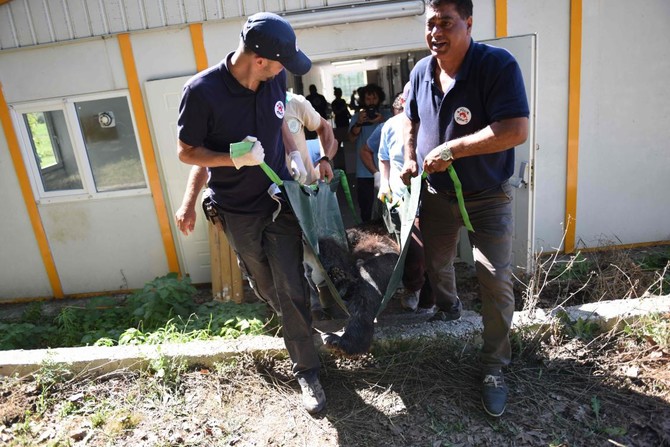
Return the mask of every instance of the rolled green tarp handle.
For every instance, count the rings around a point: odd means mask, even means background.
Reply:
[[[349,206],[355,221],[355,224],[360,224],[361,222],[359,217],[356,211],[352,198],[346,174],[343,170],[337,168],[336,172],[339,177],[341,186],[342,186],[345,196],[347,202]]]
[[[468,231],[475,232],[470,221],[465,205],[462,188],[462,185],[454,168],[452,164],[446,169],[454,185],[455,190],[457,198],[458,206],[465,226]],[[422,174],[422,178],[427,178],[428,174],[424,171]]]
[[[240,141],[242,142],[230,143],[230,157],[238,157],[243,155],[247,153],[252,149],[254,142],[252,141]],[[273,183],[277,184],[277,186],[282,186],[283,182],[278,176],[272,168],[263,161],[259,165]]]

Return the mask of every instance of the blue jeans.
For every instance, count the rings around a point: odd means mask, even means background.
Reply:
[[[513,218],[511,187],[507,181],[498,186],[465,196],[465,204],[474,232],[467,232],[473,251],[482,304],[483,334],[484,342],[481,355],[482,366],[485,371],[494,371],[508,365],[511,359],[511,350],[509,335],[514,309],[511,257],[512,252]],[[460,228],[464,225],[455,194],[443,191],[436,191],[424,182],[422,189],[422,201],[420,213],[421,232],[423,236],[428,276],[434,292],[437,306],[443,309],[450,309],[458,300],[453,262],[456,255]]]
[[[320,367],[320,360],[312,338],[311,317],[309,309],[310,293],[303,266],[303,249],[302,232],[296,217],[285,203],[280,213],[273,222],[272,216],[244,215],[222,212],[219,216],[229,243],[235,252],[242,272],[259,298],[269,304],[281,317],[284,342],[292,362],[293,373],[299,376],[317,371]]]

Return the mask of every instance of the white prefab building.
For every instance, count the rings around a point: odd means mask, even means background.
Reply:
[[[176,120],[181,87],[186,79],[235,49],[245,17],[261,10],[284,15],[295,26],[299,45],[313,60],[313,69],[304,77],[290,79],[290,88],[302,94],[313,83],[331,101],[334,86],[342,86],[347,100],[354,80],[380,83],[389,99],[400,90],[415,62],[425,54],[423,1],[259,0],[0,0],[0,302],[79,296],[139,288],[148,281],[172,271],[190,275],[195,283],[211,282],[209,236],[201,217],[195,234],[185,238],[175,229],[172,216],[180,203],[189,167],[177,161]],[[670,241],[670,31],[670,1],[664,0],[474,0],[473,38],[509,49],[520,61],[532,110],[530,139],[517,150],[515,257],[516,265],[527,269],[535,252],[570,251],[607,245],[642,245]]]

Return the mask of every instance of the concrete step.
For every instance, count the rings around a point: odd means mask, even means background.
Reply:
[[[231,340],[199,341],[175,344],[103,347],[90,347],[0,351],[0,375],[22,377],[34,373],[46,364],[63,366],[74,374],[85,373],[96,376],[122,369],[142,369],[147,367],[151,361],[162,357],[179,358],[191,365],[200,365],[208,367],[244,352],[283,356],[287,355],[282,338],[267,336],[246,336]],[[404,316],[396,316],[393,321],[380,317],[375,332],[375,343],[384,343],[412,339],[431,339],[441,337],[469,337],[481,333],[482,327],[480,314],[470,311],[464,311],[460,320],[449,322],[427,322],[429,315],[419,317],[409,313]],[[601,327],[610,328],[624,319],[630,321],[651,313],[670,313],[670,295],[634,299],[614,300],[569,307],[563,309],[573,322],[579,319],[597,322]],[[533,312],[515,312],[513,326],[517,328],[547,326],[556,321],[558,310],[546,311],[538,309]],[[340,331],[344,322],[340,322],[327,329],[332,332]],[[315,343],[322,346],[324,333],[315,334]]]

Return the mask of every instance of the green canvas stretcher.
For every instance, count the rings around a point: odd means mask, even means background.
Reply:
[[[266,163],[262,162],[260,166],[269,178],[279,187],[297,218],[304,235],[305,249],[311,251],[324,278],[332,297],[339,306],[348,314],[347,307],[320,260],[318,239],[327,237],[331,238],[348,251],[348,242],[336,193],[340,185],[343,187],[345,197],[352,212],[356,223],[360,222],[354,206],[348,186],[346,175],[342,170],[334,170],[335,177],[329,184],[320,182],[315,186],[306,186],[294,181],[282,181]],[[412,178],[411,183],[397,209],[400,219],[400,253],[384,295],[377,311],[377,316],[382,312],[400,285],[402,277],[414,220],[419,206],[422,182],[426,175]],[[453,166],[450,166],[449,173],[455,185],[460,210],[465,224],[469,231],[473,231],[464,203],[459,181]],[[231,156],[238,156],[248,152],[254,143],[245,142],[231,144]]]
[[[302,185],[295,181],[283,181],[279,187],[285,195],[298,220],[306,241],[305,250],[310,250],[318,265],[312,267],[320,269],[331,295],[337,304],[348,314],[347,307],[321,263],[318,242],[320,238],[330,238],[337,242],[344,250],[348,250],[348,244],[345,230],[336,194],[337,189],[341,183],[337,177],[328,184],[321,182],[315,188]]]
[[[377,312],[377,316],[383,311],[391,298],[396,292],[401,282],[403,274],[405,261],[409,245],[408,243],[415,218],[418,209],[421,190],[422,176],[412,177],[410,185],[407,189],[401,202],[396,208],[400,219],[400,238],[399,243],[401,248],[398,260],[395,265],[388,285]],[[386,211],[391,211],[390,207],[386,207]],[[386,216],[384,220],[389,220]]]

